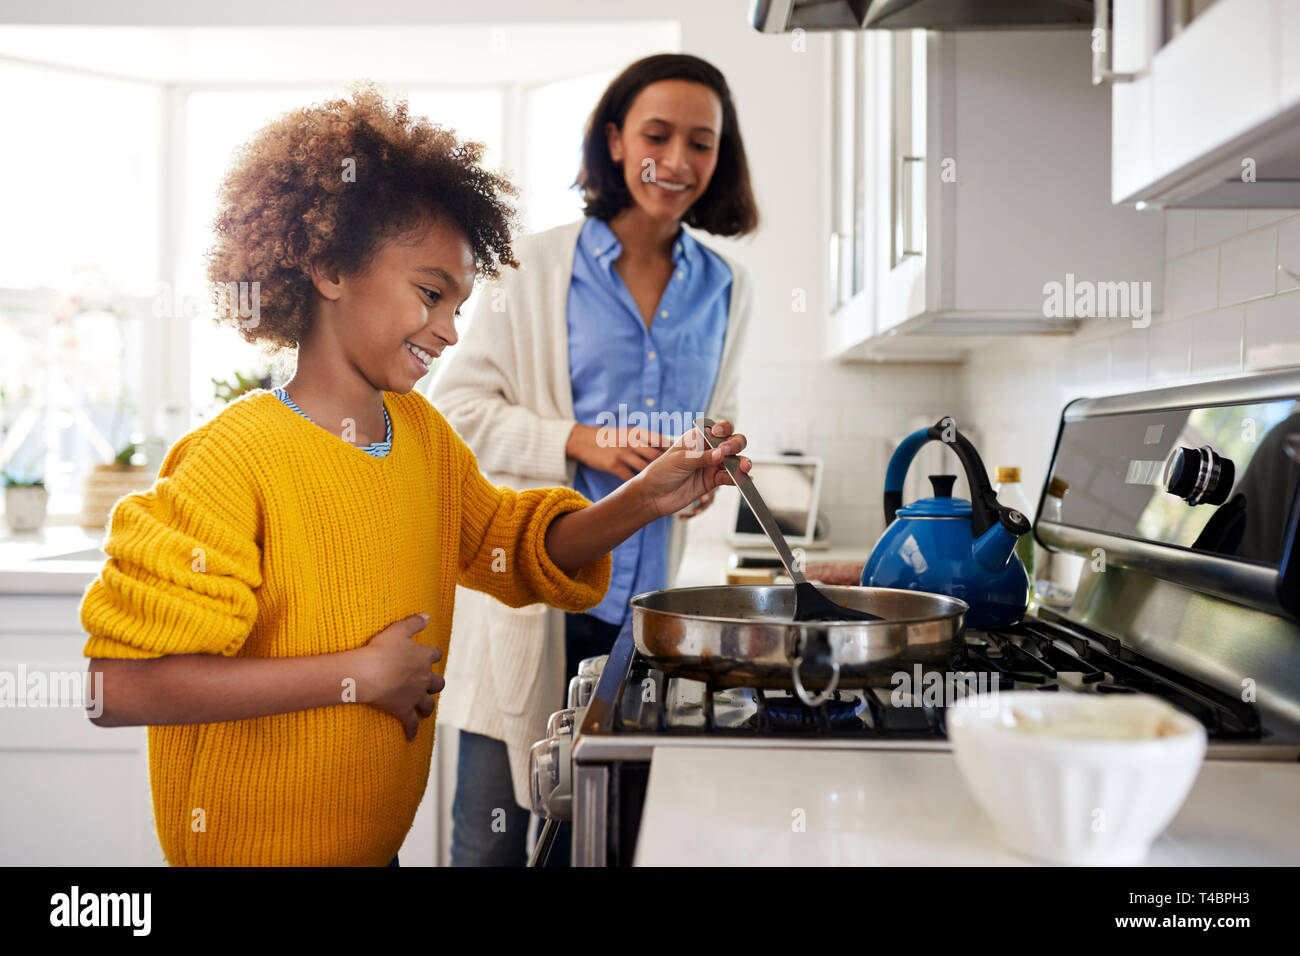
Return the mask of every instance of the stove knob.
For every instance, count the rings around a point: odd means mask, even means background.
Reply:
[[[588,676],[599,678],[608,660],[608,655],[601,655],[582,659],[579,663],[577,672],[579,675]]]
[[[547,737],[567,736],[572,737],[576,723],[576,709],[568,708],[553,713],[548,720],[547,731]]]
[[[1235,466],[1232,460],[1218,454],[1207,444],[1198,449],[1180,447],[1171,456],[1166,464],[1164,483],[1167,491],[1194,506],[1204,503],[1219,505],[1226,501],[1230,494],[1235,480]]]
[[[598,677],[592,675],[579,673],[570,680],[568,687],[566,704],[569,709],[575,709],[587,706],[593,695],[598,682]]]
[[[571,760],[572,740],[577,721],[577,713],[573,708],[554,712],[547,721],[547,738],[537,742],[530,749],[530,801],[534,812],[544,819],[571,820]]]
[[[577,675],[571,679],[568,688],[566,703],[568,708],[586,707],[593,695],[608,658],[608,654],[582,659],[578,666]]]
[[[530,800],[533,812],[543,819],[570,820],[572,816],[571,765],[571,736],[553,736],[535,743],[530,749]]]

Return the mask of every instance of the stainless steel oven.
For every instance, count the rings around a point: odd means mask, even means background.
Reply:
[[[1082,558],[1073,602],[1060,609],[1041,607],[1014,627],[965,632],[949,672],[987,687],[1073,693],[1151,693],[1192,714],[1207,727],[1210,760],[1300,760],[1300,506],[1300,372],[1286,372],[1070,403],[1062,413],[1047,483],[1058,493],[1049,514],[1040,507],[1035,533],[1044,546]],[[659,747],[723,747],[947,750],[943,707],[915,699],[900,707],[888,688],[842,688],[824,705],[809,709],[787,691],[712,687],[659,673],[637,654],[629,625],[606,661],[593,662],[577,708],[540,752],[554,752],[563,739],[563,773],[552,768],[534,781],[540,811],[551,807],[574,821],[573,862],[578,865],[630,865],[634,857],[652,753]]]

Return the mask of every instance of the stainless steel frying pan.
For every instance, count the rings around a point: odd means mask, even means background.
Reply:
[[[959,599],[933,593],[896,589],[838,586],[821,588],[830,600],[881,616],[881,621],[792,622],[795,590],[791,585],[680,588],[645,593],[632,598],[634,641],[639,652],[667,674],[707,681],[715,685],[794,689],[804,703],[814,707],[826,700],[841,682],[854,687],[889,686],[892,673],[910,670],[919,663],[925,671],[947,669],[961,634],[968,605]]]

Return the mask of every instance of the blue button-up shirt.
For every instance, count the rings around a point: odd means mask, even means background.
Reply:
[[[579,237],[567,303],[570,371],[575,417],[579,423],[610,429],[640,427],[675,438],[691,427],[695,417],[709,413],[707,406],[720,364],[729,311],[732,275],[725,261],[681,230],[673,246],[674,270],[648,330],[636,302],[612,265],[622,252],[619,241],[606,223],[593,217],[585,222]],[[605,599],[588,613],[609,623],[624,623],[632,595],[667,587],[668,541],[672,516],[650,523],[614,550],[610,585]],[[599,501],[623,483],[616,475],[578,464],[574,487],[591,501]]]

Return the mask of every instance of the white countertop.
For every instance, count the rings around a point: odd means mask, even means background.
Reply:
[[[83,552],[99,551],[104,538],[104,531],[94,531],[71,525],[54,525],[35,532],[15,533],[6,531],[0,538],[0,595],[23,594],[81,594],[102,569],[105,559],[102,553],[91,555]],[[63,555],[75,555],[71,560]]]
[[[809,865],[1032,865],[1000,845],[991,822],[974,802],[951,754],[898,751],[821,751],[790,749],[663,747],[654,752],[635,861],[639,865],[766,866]],[[1188,799],[1165,834],[1154,843],[1147,865],[1299,865],[1300,857],[1300,763],[1207,760]],[[805,832],[795,831],[796,810],[804,811]]]

